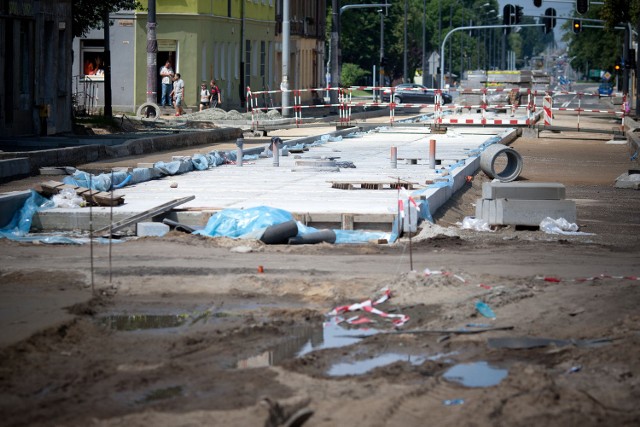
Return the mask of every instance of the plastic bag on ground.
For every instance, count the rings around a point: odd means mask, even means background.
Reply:
[[[570,223],[564,218],[555,219],[547,217],[541,221],[539,228],[546,233],[551,234],[574,235],[594,235],[591,233],[578,232],[578,225],[574,223]]]
[[[461,225],[461,229],[469,229],[477,231],[487,231],[492,232],[491,228],[486,220],[480,218],[470,217],[465,217]]]

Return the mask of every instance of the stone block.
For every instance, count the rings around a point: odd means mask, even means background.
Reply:
[[[154,222],[141,222],[137,224],[137,236],[140,237],[154,236],[159,237],[163,236],[170,231],[170,227],[164,223]]]
[[[636,190],[640,189],[640,174],[636,174],[624,173],[617,178],[615,182],[615,188],[632,189]]]
[[[483,182],[482,195],[483,199],[506,199],[529,200],[561,200],[565,199],[566,190],[564,185],[559,183],[513,182]]]
[[[576,223],[576,207],[575,202],[568,200],[525,200],[503,199],[495,199],[483,201],[483,211],[485,210],[484,203],[488,203],[489,214],[489,218],[481,217],[488,221],[489,225],[509,225],[538,226],[544,218],[549,217],[556,219],[563,218],[572,223]]]

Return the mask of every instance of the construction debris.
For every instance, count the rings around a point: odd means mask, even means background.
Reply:
[[[96,191],[88,188],[70,185],[55,181],[47,181],[41,183],[36,190],[37,192],[46,197],[50,197],[59,194],[64,190],[68,189],[72,190],[87,203],[96,206],[118,206],[124,204],[124,195],[119,194],[112,192],[106,192]]]

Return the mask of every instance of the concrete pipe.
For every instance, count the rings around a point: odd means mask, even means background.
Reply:
[[[151,121],[155,121],[159,118],[161,113],[160,108],[157,104],[148,102],[147,102],[139,106],[136,114],[138,119]]]
[[[519,176],[522,170],[523,164],[523,160],[520,154],[512,148],[499,144],[493,144],[484,150],[481,155],[480,164],[481,170],[491,178],[496,178],[502,182],[510,182],[516,180]],[[503,166],[504,162],[504,158],[506,158],[506,165]],[[496,169],[496,161],[498,161],[498,166]]]

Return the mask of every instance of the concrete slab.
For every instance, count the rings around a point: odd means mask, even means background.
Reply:
[[[556,219],[563,218],[572,223],[576,223],[576,206],[575,202],[568,200],[521,200],[499,199],[490,200],[484,199],[478,199],[476,206],[476,215],[485,220],[491,225],[507,225],[538,226],[544,218],[549,217]]]
[[[340,168],[338,172],[328,172],[314,169],[293,171],[296,159],[292,156],[280,156],[279,167],[273,167],[273,159],[244,160],[242,167],[227,165],[146,182],[120,189],[125,197],[125,205],[113,207],[113,220],[117,221],[174,199],[194,195],[195,199],[175,209],[166,217],[191,226],[204,226],[209,218],[217,211],[228,208],[245,208],[264,205],[287,210],[310,225],[340,228],[389,230],[397,210],[398,190],[340,189],[332,188],[331,180],[417,182],[417,189],[411,194],[428,201],[430,213],[435,212],[451,195],[465,184],[465,177],[478,170],[480,151],[489,143],[514,137],[515,129],[483,128],[476,134],[451,131],[446,134],[431,135],[420,132],[406,132],[401,128],[396,132],[372,132],[351,137],[344,134],[341,140],[330,141],[310,149],[304,156],[338,157],[338,161],[354,162],[355,168]],[[46,229],[85,228],[88,224],[88,209],[74,210],[54,209],[40,212],[33,225]],[[404,152],[428,153],[430,139],[437,139],[437,158],[446,159],[448,164],[430,170],[428,166],[399,164],[393,169],[390,162],[390,147],[395,146]],[[108,227],[110,208],[93,207],[93,228]],[[306,137],[306,141],[319,139],[320,135],[326,134],[326,128],[321,128],[314,137]],[[297,143],[295,138],[286,141],[290,146]],[[172,189],[171,182],[178,184]]]
[[[566,190],[564,185],[559,183],[512,182],[487,182],[483,183],[482,192],[483,199],[508,199],[531,200],[561,200],[565,198]]]

